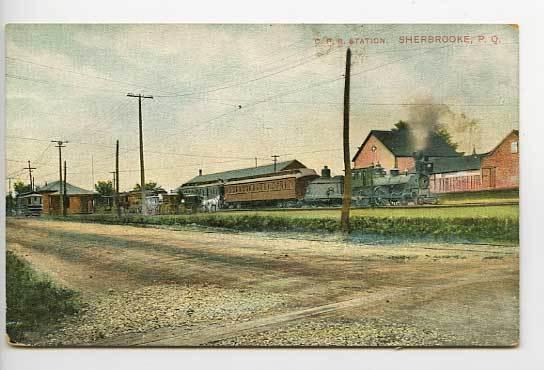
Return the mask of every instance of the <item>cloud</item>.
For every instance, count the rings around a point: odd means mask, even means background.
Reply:
[[[451,111],[479,120],[482,130],[482,148],[493,146],[508,129],[517,127],[517,107],[457,107],[469,103],[489,103],[498,100],[517,104],[517,49],[506,44],[516,41],[516,34],[502,26],[354,25],[16,25],[9,28],[6,36],[8,56],[19,57],[57,68],[53,69],[17,62],[8,63],[8,72],[51,82],[47,84],[8,79],[8,133],[22,131],[28,136],[45,138],[65,134],[73,141],[109,145],[120,139],[122,148],[137,148],[137,101],[124,96],[128,92],[145,92],[156,97],[143,103],[144,137],[148,177],[171,189],[193,176],[200,165],[211,171],[252,165],[251,160],[225,163],[207,156],[255,157],[268,158],[274,152],[290,154],[316,169],[326,163],[336,171],[342,168],[341,152],[305,153],[309,151],[330,149],[339,146],[341,133],[345,47],[335,48],[330,54],[315,46],[314,37],[346,38],[380,34],[387,40],[385,45],[353,45],[353,57],[351,99],[352,145],[355,149],[370,129],[389,129],[398,119],[408,119],[409,110],[398,103],[410,102],[420,95],[451,104]],[[506,45],[427,50],[428,45],[398,45],[397,38],[401,33],[498,33]],[[113,151],[98,145],[70,145],[65,155],[79,170],[71,177],[76,184],[91,188],[90,156],[107,158],[95,164],[95,171],[107,176],[112,167]],[[122,153],[122,169],[138,169],[138,151]],[[22,149],[12,155],[39,155],[32,142],[16,142]],[[122,183],[128,187],[139,181],[139,173],[123,172]],[[155,154],[151,151],[184,152],[204,155],[200,158]],[[72,74],[69,69],[89,76]],[[88,76],[103,77],[120,83]],[[75,85],[82,88],[71,88],[62,85]],[[178,97],[161,97],[180,93]],[[177,167],[171,171],[161,168]]]

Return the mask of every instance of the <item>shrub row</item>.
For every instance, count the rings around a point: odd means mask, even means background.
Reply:
[[[16,257],[13,253],[8,251],[6,255],[6,301],[7,305],[6,314],[8,337],[14,342],[24,342],[26,332],[34,331],[38,328],[55,322],[63,316],[76,313],[79,309],[79,304],[76,298],[76,292],[55,286],[52,282],[36,274],[27,263]]]
[[[354,233],[383,235],[384,236],[450,240],[491,241],[518,241],[519,235],[519,225],[518,220],[492,217],[486,218],[452,218],[372,217],[352,216],[351,221],[351,228]],[[131,215],[119,217],[112,215],[93,214],[76,216],[79,221],[115,224],[163,225],[193,225],[225,228],[243,231],[284,231],[307,232],[336,232],[340,230],[340,223],[338,219],[328,218],[289,217],[262,215],[239,215],[217,214],[152,216]]]

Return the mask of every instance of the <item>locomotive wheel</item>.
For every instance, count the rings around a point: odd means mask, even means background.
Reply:
[[[417,198],[417,204],[420,205],[424,205],[425,202],[423,196],[422,198],[421,196]]]
[[[387,198],[387,193],[384,189],[378,188],[376,188],[374,192],[374,204],[377,206],[385,206],[389,204],[390,203],[388,199]]]

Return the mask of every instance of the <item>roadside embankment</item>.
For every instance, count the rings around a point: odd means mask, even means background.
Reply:
[[[502,242],[517,242],[519,237],[519,221],[513,218],[489,217],[455,217],[451,218],[411,217],[391,217],[351,216],[351,223],[352,232],[356,233],[395,237],[403,237],[420,239],[458,240],[471,241]],[[326,217],[305,217],[285,215],[211,213],[213,214],[153,216],[130,215],[118,217],[114,215],[100,214],[69,216],[66,220],[74,221],[113,224],[180,226],[199,226],[224,228],[241,231],[275,231],[333,233],[340,231],[340,223],[338,218]]]

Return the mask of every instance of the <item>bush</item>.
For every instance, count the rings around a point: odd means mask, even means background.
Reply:
[[[441,218],[419,217],[395,217],[351,216],[351,223],[352,231],[356,233],[423,239],[482,241],[519,241],[519,221],[506,218],[490,217]],[[305,217],[292,217],[287,214],[281,216],[271,215],[215,213],[211,214],[154,216],[135,215],[118,217],[114,215],[81,215],[76,218],[84,222],[95,222],[111,224],[164,225],[193,225],[225,228],[243,231],[284,231],[307,232],[340,232],[340,223],[337,218]],[[73,216],[65,220],[73,220]]]
[[[8,251],[6,255],[6,301],[7,305],[6,316],[7,333],[12,342],[22,342],[25,338],[25,333],[29,332],[56,322],[65,315],[71,315],[78,311],[79,305],[76,299],[76,292],[55,286],[52,282],[36,274],[27,263],[21,260],[14,254]]]

